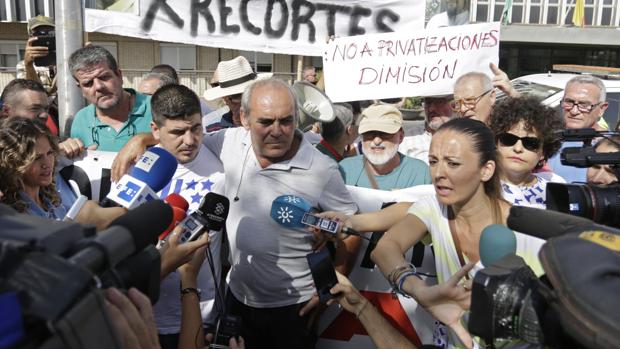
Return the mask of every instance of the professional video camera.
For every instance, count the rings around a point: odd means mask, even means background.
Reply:
[[[477,273],[473,281],[472,295],[468,328],[471,333],[483,339],[493,349],[496,342],[524,341],[534,345],[556,348],[620,348],[620,296],[620,230],[596,224],[586,219],[557,212],[525,207],[512,207],[507,225],[512,229],[541,238],[549,238],[540,251],[539,256],[545,275],[538,279],[530,267],[518,256],[510,254]],[[540,226],[541,221],[545,222],[546,229]]]
[[[547,208],[561,212],[588,218],[600,223],[620,228],[620,186],[616,184],[607,186],[584,184],[570,184],[548,183],[547,188]],[[561,136],[564,141],[583,141],[583,147],[565,147],[560,154],[562,164],[581,168],[590,167],[594,165],[609,165],[616,177],[620,180],[620,152],[604,153],[597,153],[592,145],[592,139],[597,138],[605,138],[620,147],[610,136],[620,136],[620,132],[603,132],[592,129],[568,129],[561,132]]]
[[[0,305],[2,316],[0,327],[0,348],[69,348],[76,349],[121,348],[105,311],[105,301],[102,289],[109,287],[124,289],[135,287],[147,295],[154,304],[159,296],[160,268],[160,256],[153,244],[172,219],[172,209],[158,199],[144,204],[113,221],[108,229],[95,235],[95,231],[75,223],[52,221],[42,218],[18,214],[6,205],[0,205]]]

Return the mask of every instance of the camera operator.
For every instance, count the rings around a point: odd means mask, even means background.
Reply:
[[[601,185],[618,184],[618,177],[610,165],[594,164],[587,169],[587,182],[591,184]],[[607,153],[620,152],[620,136],[615,136],[610,139],[604,139],[597,143],[594,148],[597,153]]]
[[[53,18],[40,15],[29,19],[27,28],[29,37],[26,46],[24,56],[24,60],[19,62],[16,67],[17,73],[17,78],[22,78],[39,82],[44,86],[47,93],[51,95],[56,93],[55,74],[56,76],[56,64],[45,66],[39,66],[35,65],[35,59],[42,58],[48,56],[49,52],[49,48],[45,46],[35,46],[40,36],[51,36],[54,41],[54,34],[55,26]]]

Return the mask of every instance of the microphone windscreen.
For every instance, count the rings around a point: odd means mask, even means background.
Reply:
[[[167,196],[164,200],[164,201],[173,207],[179,208],[186,212],[189,208],[189,204],[181,195],[176,193],[172,193]]]
[[[497,224],[491,224],[483,229],[479,243],[479,248],[480,260],[486,268],[505,256],[516,253],[516,237],[513,231],[507,228],[506,226]]]
[[[198,210],[203,218],[207,220],[207,229],[218,231],[222,229],[226,221],[228,215],[230,204],[228,198],[217,193],[209,192],[203,198]]]
[[[562,235],[580,228],[584,228],[594,226],[593,222],[587,219],[554,211],[520,206],[512,206],[507,221],[507,225],[512,229],[519,232],[546,240],[553,237]]]
[[[158,192],[164,188],[170,181],[174,175],[178,165],[176,158],[167,151],[159,147],[153,147],[146,151],[139,159],[130,173],[131,176],[146,183],[154,192]]]
[[[159,235],[159,240],[164,240],[171,231],[186,217],[186,213],[183,209],[173,206],[171,206],[173,211],[173,220],[165,231]]]
[[[279,224],[288,228],[303,228],[306,226],[301,223],[304,214],[312,210],[312,206],[308,201],[301,197],[293,195],[282,195],[273,200],[270,214],[271,218]]]
[[[173,209],[167,204],[160,200],[153,200],[145,203],[112,221],[110,226],[118,225],[130,230],[133,239],[136,252],[143,249],[149,244],[156,243],[158,236],[166,230],[173,218]]]

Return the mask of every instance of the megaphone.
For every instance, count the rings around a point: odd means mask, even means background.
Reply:
[[[335,119],[335,115],[332,103],[328,97],[319,89],[315,86],[306,82],[298,81],[293,84],[293,90],[299,106],[299,113],[298,128],[305,132],[310,129],[315,122],[330,122]]]

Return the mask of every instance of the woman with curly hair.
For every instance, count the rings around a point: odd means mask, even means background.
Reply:
[[[522,98],[507,98],[494,106],[490,119],[490,127],[494,133],[500,156],[501,172],[500,176],[504,198],[515,205],[546,208],[546,183],[551,182],[565,182],[562,178],[550,172],[540,171],[547,160],[560,150],[561,142],[554,132],[564,129],[564,121],[554,109],[543,105],[536,99],[528,97]]]
[[[55,170],[56,157],[58,153],[58,145],[57,141],[44,124],[37,121],[18,117],[5,120],[0,124],[0,178],[1,176],[0,189],[4,195],[0,201],[11,206],[19,212],[58,220],[63,219],[68,209],[76,199],[75,195]],[[60,186],[61,190],[57,188],[57,181],[63,181]]]

